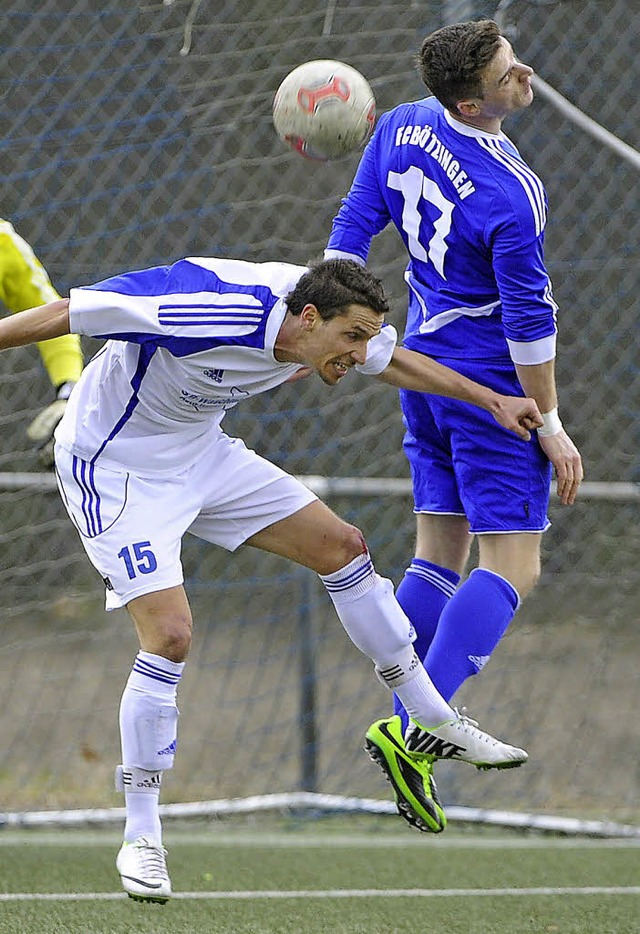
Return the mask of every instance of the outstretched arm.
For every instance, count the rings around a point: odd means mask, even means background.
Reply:
[[[21,346],[61,336],[70,333],[69,312],[69,299],[59,299],[38,307],[23,311],[0,320],[0,350]]]
[[[455,398],[474,404],[489,411],[499,424],[526,440],[530,440],[530,431],[542,425],[542,419],[535,401],[529,398],[505,396],[477,383],[424,355],[407,349],[396,347],[389,365],[377,377],[383,381],[397,387]]]

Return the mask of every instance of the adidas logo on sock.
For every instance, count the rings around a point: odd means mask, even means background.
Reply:
[[[489,655],[480,656],[470,655],[468,657],[469,661],[473,664],[477,672],[481,671],[487,663],[490,657]]]

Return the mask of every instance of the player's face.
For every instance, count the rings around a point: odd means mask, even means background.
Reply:
[[[365,363],[368,341],[380,331],[385,317],[366,306],[354,304],[347,307],[347,313],[324,321],[313,306],[308,306],[316,314],[310,313],[305,339],[304,353],[305,363],[317,371],[323,381],[329,385],[334,385],[356,364]]]
[[[479,102],[484,117],[501,119],[512,112],[529,106],[533,99],[531,80],[533,69],[518,61],[509,42],[501,37],[501,47],[485,69],[482,82],[483,95]]]

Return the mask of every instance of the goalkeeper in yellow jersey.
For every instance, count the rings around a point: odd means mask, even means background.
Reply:
[[[68,334],[38,344],[41,357],[56,394],[56,399],[40,411],[27,428],[27,436],[39,447],[39,458],[42,465],[48,468],[53,467],[53,434],[64,413],[68,398],[83,369],[83,360],[79,335]],[[17,234],[11,223],[0,218],[0,298],[9,312],[14,313],[59,299],[46,271],[27,242]]]

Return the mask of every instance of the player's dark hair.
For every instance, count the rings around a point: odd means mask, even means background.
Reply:
[[[472,97],[482,98],[482,76],[484,70],[499,50],[501,37],[500,27],[493,20],[481,20],[448,25],[428,35],[424,40],[417,58],[418,71],[426,87],[447,109],[457,112],[457,102]]]
[[[389,307],[381,281],[369,270],[352,260],[340,259],[330,259],[310,265],[309,269],[298,281],[295,287],[285,298],[289,313],[299,316],[306,304],[313,304],[317,309],[322,319],[327,320],[346,313],[347,306],[354,304],[368,307],[380,314],[388,314]]]

